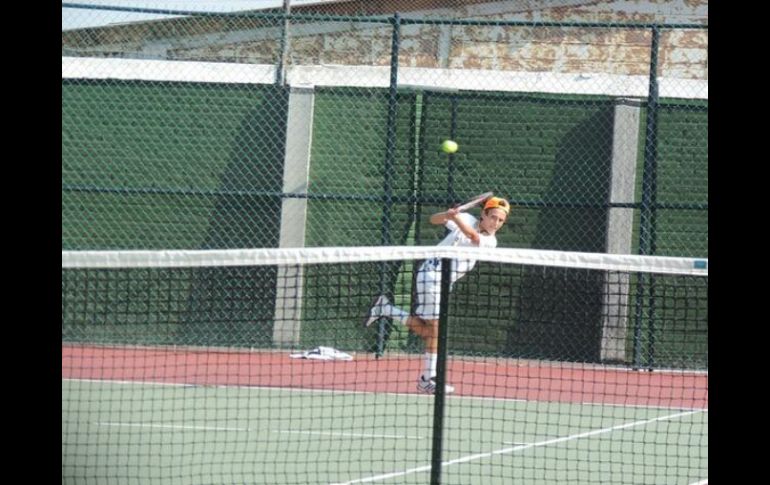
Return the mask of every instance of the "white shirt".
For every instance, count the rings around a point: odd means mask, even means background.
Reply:
[[[475,243],[463,233],[455,222],[450,220],[445,223],[445,227],[451,231],[437,246],[475,247]],[[453,283],[470,271],[476,265],[476,260],[464,259],[454,260],[451,283]],[[494,248],[498,244],[495,235],[486,235],[479,233],[479,242],[478,247],[483,247]],[[461,212],[458,216],[466,223],[478,231],[478,226],[479,220],[470,214]]]

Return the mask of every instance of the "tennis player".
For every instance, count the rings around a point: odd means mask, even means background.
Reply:
[[[414,333],[422,338],[425,344],[424,367],[417,384],[418,390],[425,393],[434,393],[437,357],[441,275],[441,259],[433,258],[423,262],[419,269],[416,282],[418,303],[414,316],[393,305],[385,295],[380,295],[374,303],[364,323],[367,327],[381,317],[390,318],[406,326]],[[448,235],[437,245],[442,246],[477,247],[495,248],[497,244],[496,233],[505,222],[510,210],[510,205],[504,198],[492,197],[485,201],[480,220],[469,214],[452,209],[434,214],[430,217],[430,222],[435,225],[444,225],[449,231]],[[472,269],[476,265],[476,260],[453,260],[451,279],[452,285]],[[449,393],[454,392],[454,387],[447,384],[444,392]]]

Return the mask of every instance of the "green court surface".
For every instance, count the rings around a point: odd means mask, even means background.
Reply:
[[[434,401],[432,395],[376,393],[247,387],[215,387],[111,381],[62,379],[62,484],[255,484],[344,483],[423,484],[429,482]],[[704,483],[708,475],[708,411],[704,409],[681,409],[589,404],[577,404],[449,396],[445,414],[442,483],[459,485],[524,483],[533,485],[573,483],[685,485]]]

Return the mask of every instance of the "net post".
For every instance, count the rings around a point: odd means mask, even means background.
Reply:
[[[442,453],[445,403],[446,378],[447,336],[449,297],[451,281],[452,260],[444,257],[441,261],[441,286],[439,316],[438,341],[436,373],[436,387],[434,393],[434,412],[431,469],[431,485],[441,484]]]

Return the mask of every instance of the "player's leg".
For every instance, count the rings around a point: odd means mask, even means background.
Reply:
[[[416,316],[412,316],[408,321],[406,325],[414,334],[422,338],[424,342],[426,352],[437,353],[438,345],[438,320],[434,319],[426,319]]]
[[[435,388],[435,382],[438,339],[438,325],[440,298],[440,267],[435,264],[428,264],[430,260],[423,265],[417,275],[416,282],[417,297],[418,303],[415,315],[411,315],[407,312],[393,305],[385,295],[378,296],[373,303],[364,321],[364,326],[368,327],[376,320],[383,317],[390,318],[406,326],[414,333],[422,338],[425,345],[425,349],[423,370],[418,379],[418,389],[424,392],[433,392]],[[454,390],[452,386],[446,385],[446,392],[450,394]]]
[[[384,295],[378,295],[371,304],[369,312],[363,322],[365,327],[369,327],[374,322],[381,317],[390,318],[404,325],[409,326],[411,315],[406,311],[397,307]],[[435,292],[437,275],[440,279],[440,268],[437,274],[434,267],[425,262],[421,267],[417,275],[416,281],[417,299],[421,300],[420,294],[431,293]],[[418,324],[418,321],[413,322]]]
[[[418,379],[418,390],[428,393],[434,392],[435,388],[436,365],[437,361],[440,296],[440,272],[434,271],[426,274],[418,274],[417,286],[419,303],[415,312],[418,318],[411,318],[407,324],[411,331],[423,339],[425,349],[423,369]],[[446,392],[450,393],[455,390],[451,385],[445,385]]]
[[[369,312],[364,320],[364,326],[368,327],[378,319],[383,317],[392,319],[405,325],[410,317],[409,313],[393,305],[385,295],[380,295],[373,301]]]

